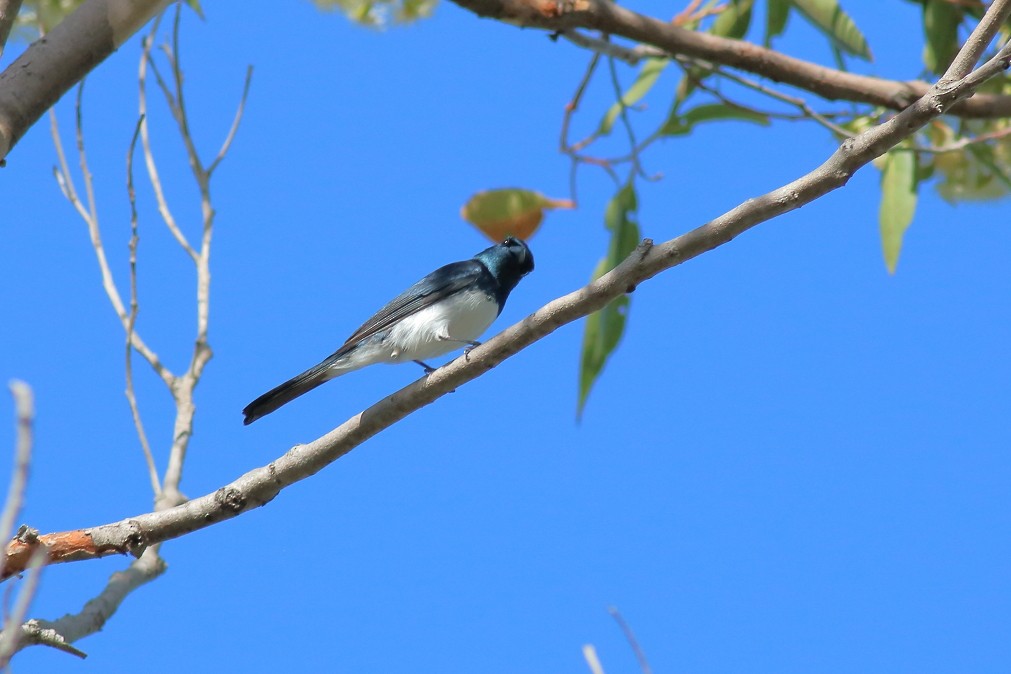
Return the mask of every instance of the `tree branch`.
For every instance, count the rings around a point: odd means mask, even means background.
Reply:
[[[858,170],[973,93],[981,83],[1011,67],[1011,43],[988,62],[957,82],[939,82],[922,98],[882,124],[844,141],[826,161],[809,173],[781,187],[746,202],[698,228],[657,246],[647,239],[617,267],[585,287],[553,301],[469,353],[369,407],[334,430],[308,444],[296,445],[272,463],[251,471],[214,492],[174,507],[87,529],[45,535],[32,542],[12,541],[7,548],[4,574],[8,576],[23,568],[35,548],[45,545],[50,563],[89,559],[117,553],[140,555],[151,545],[215,524],[267,503],[284,488],[319,471],[391,425],[481,375],[558,328],[598,310],[647,279],[724,244],[758,224],[798,208],[842,186]],[[995,0],[988,12],[1009,12],[1011,0]]]
[[[809,91],[829,100],[845,100],[872,104],[900,111],[926,94],[930,87],[927,82],[890,80],[842,71],[788,56],[780,52],[747,42],[684,29],[671,23],[639,14],[607,0],[451,0],[456,4],[482,17],[491,18],[522,27],[538,28],[562,34],[576,42],[587,42],[583,36],[573,38],[569,32],[575,29],[596,30],[660,49],[672,56],[687,56],[704,59],[714,64],[736,68]],[[952,106],[947,112],[958,116],[980,118],[995,118],[1011,116],[1011,95],[981,94]],[[649,52],[632,50],[623,53],[628,57],[641,56]]]
[[[0,57],[2,57],[9,35],[22,5],[22,0],[0,0]]]
[[[87,655],[69,644],[99,631],[131,592],[161,575],[166,570],[166,564],[158,555],[157,548],[151,548],[138,559],[134,560],[126,569],[113,573],[105,587],[97,596],[87,602],[79,613],[66,615],[54,621],[32,619],[21,625],[21,636],[15,652],[32,645],[47,645],[83,658]]]
[[[20,138],[59,98],[135,33],[152,17],[168,5],[169,0],[88,0],[49,33],[35,42],[17,59],[0,74],[0,166]]]

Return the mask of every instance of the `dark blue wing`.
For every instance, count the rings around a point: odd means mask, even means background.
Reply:
[[[486,267],[479,261],[473,259],[452,263],[440,268],[425,277],[400,294],[381,309],[347,339],[336,355],[360,341],[391,327],[399,321],[424,309],[480,281],[484,275],[490,275]]]

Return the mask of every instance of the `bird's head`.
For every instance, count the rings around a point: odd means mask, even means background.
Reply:
[[[534,269],[534,261],[533,256],[528,246],[523,240],[513,237],[508,237],[503,242],[478,253],[475,257],[484,264],[507,293],[512,290],[523,277]]]

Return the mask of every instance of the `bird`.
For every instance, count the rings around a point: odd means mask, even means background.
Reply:
[[[533,255],[524,240],[512,236],[476,254],[472,259],[450,263],[430,273],[389,302],[363,324],[331,355],[316,365],[258,397],[243,409],[244,425],[248,425],[331,379],[372,364],[413,361],[424,368],[427,375],[435,370],[424,361],[465,347],[465,354],[480,343],[476,341],[500,314],[511,292],[523,277],[534,269]]]

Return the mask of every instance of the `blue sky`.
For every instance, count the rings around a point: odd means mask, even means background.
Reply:
[[[621,610],[657,672],[1004,672],[1009,666],[1011,431],[1008,204],[947,204],[925,188],[895,276],[885,273],[878,240],[878,172],[868,167],[842,189],[640,286],[633,295],[627,334],[592,394],[581,424],[574,419],[581,324],[566,326],[465,387],[403,421],[261,509],[163,546],[169,573],[131,596],[102,632],[77,644],[91,655],[83,665],[41,648],[20,655],[14,671],[131,671],[151,656],[186,671],[493,672],[588,672],[579,649],[594,643],[608,674],[639,670],[607,607]],[[216,353],[197,391],[198,419],[182,489],[199,496],[325,432],[421,374],[415,367],[375,367],[338,379],[246,429],[239,410],[254,397],[325,357],[386,300],[432,269],[488,245],[457,213],[472,191],[514,184],[568,197],[568,163],[557,151],[559,121],[588,57],[574,47],[440,5],[435,18],[405,29],[371,32],[298,1],[272,13],[233,12],[208,3],[206,24],[186,14],[182,49],[196,140],[209,157],[228,128],[247,63],[256,68],[244,125],[213,186],[218,217],[212,265],[211,343]],[[44,121],[20,142],[3,171],[4,244],[0,249],[0,378],[26,379],[37,396],[36,455],[24,521],[44,531],[84,528],[150,510],[150,488],[124,397],[122,332],[103,294],[86,231],[51,179],[55,155]],[[779,122],[772,127],[712,125],[650,151],[645,166],[665,178],[639,191],[643,236],[667,240],[818,165],[834,147],[819,127]],[[123,160],[136,114],[136,38],[88,79],[84,114],[107,246],[121,284],[125,281],[128,219]],[[538,268],[516,289],[494,332],[585,282],[608,243],[601,213],[615,186],[602,173],[580,173],[578,211],[553,213],[531,242]],[[192,270],[155,216],[150,190],[141,187],[140,330],[176,370],[188,359],[193,329]],[[877,58],[854,68],[902,80],[921,74],[913,4],[885,3],[856,17]],[[126,560],[115,558],[48,569],[31,614],[51,619],[80,608]],[[199,211],[166,112],[158,108],[151,123],[167,188],[187,231],[194,232]],[[138,396],[162,467],[171,430],[171,404],[160,383],[138,363]],[[589,132],[611,99],[603,77],[590,91],[579,123]],[[826,60],[823,44],[801,29],[783,44],[791,54]],[[68,145],[72,107],[59,105]]]

